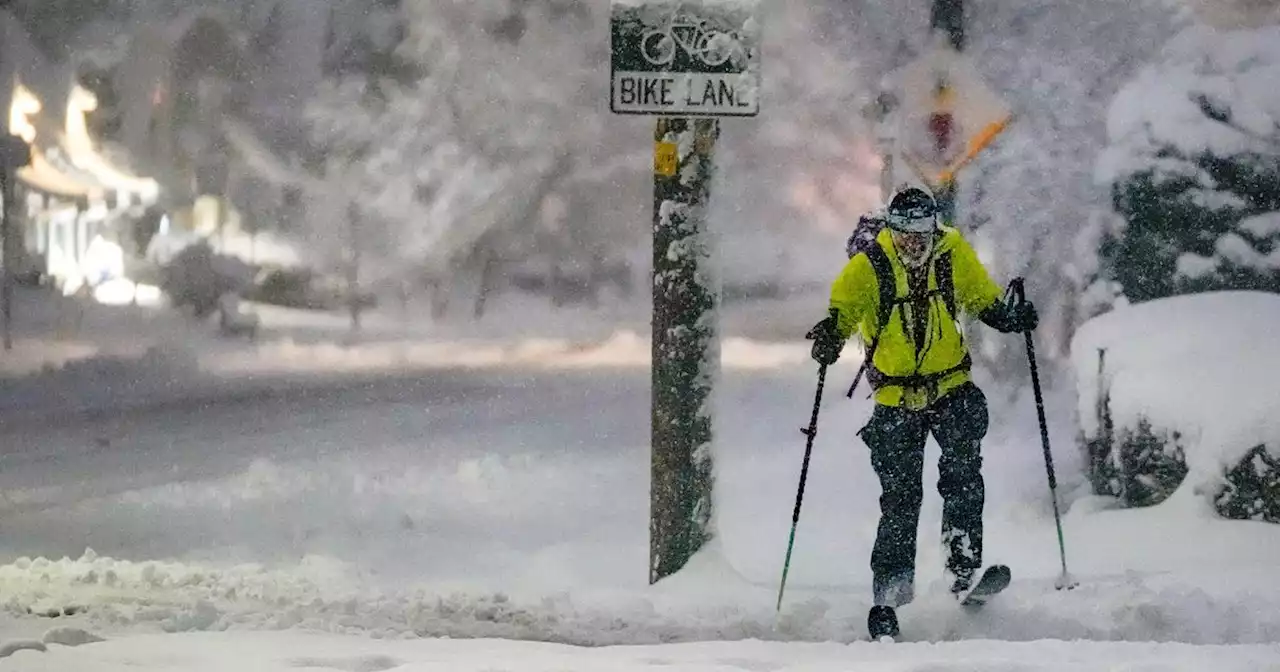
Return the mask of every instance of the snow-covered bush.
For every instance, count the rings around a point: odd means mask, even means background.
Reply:
[[[1210,499],[1222,516],[1280,522],[1280,399],[1280,360],[1259,354],[1270,352],[1270,335],[1280,332],[1280,295],[1260,292],[1209,292],[1124,306],[1086,322],[1072,341],[1072,361],[1078,384],[1082,450],[1086,451],[1090,480],[1096,494],[1115,496],[1131,507],[1159,504],[1181,490]]]
[[[1115,97],[1108,118],[1108,147],[1099,158],[1096,179],[1112,188],[1114,206],[1126,224],[1107,233],[1101,242],[1102,280],[1119,284],[1124,296],[1134,302],[1183,293],[1221,289],[1255,289],[1280,292],[1280,86],[1280,24],[1225,32],[1199,25],[1184,31],[1167,45],[1158,62],[1146,68]]]
[[[1117,434],[1097,436],[1084,441],[1092,469],[1090,476],[1096,493],[1119,498],[1126,506],[1138,507],[1155,505],[1167,499],[1182,483],[1187,473],[1185,455],[1179,432],[1153,428],[1149,420],[1140,416],[1135,427],[1125,427]]]
[[[195,316],[202,319],[212,314],[219,306],[219,301],[225,294],[242,292],[252,284],[255,271],[253,267],[236,258],[219,254],[206,242],[202,241],[184,247],[161,270],[161,289],[175,307],[190,306]]]
[[[1225,486],[1215,498],[1215,505],[1219,513],[1227,518],[1258,520],[1280,524],[1280,458],[1265,445],[1259,445],[1247,453],[1244,459],[1227,473]]]

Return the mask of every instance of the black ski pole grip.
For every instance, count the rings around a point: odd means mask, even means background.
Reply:
[[[1025,279],[1021,277],[1016,277],[1009,283],[1009,288],[1015,299],[1020,303],[1025,302]]]

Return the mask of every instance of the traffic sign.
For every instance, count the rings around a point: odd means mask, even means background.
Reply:
[[[1003,131],[1012,118],[1011,111],[1001,98],[986,85],[972,61],[941,40],[934,49],[906,67],[900,75],[899,153],[921,179],[935,189],[953,181],[956,173],[971,161]]]
[[[611,18],[611,109],[614,113],[690,117],[753,116],[759,112],[759,27],[756,19],[759,0],[652,0],[613,0]]]

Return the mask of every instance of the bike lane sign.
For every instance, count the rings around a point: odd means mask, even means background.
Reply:
[[[757,116],[760,84],[758,0],[613,0],[611,18],[611,109],[614,113],[684,117]]]

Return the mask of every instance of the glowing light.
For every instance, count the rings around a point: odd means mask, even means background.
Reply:
[[[21,84],[16,84],[13,93],[9,119],[9,132],[21,137],[29,144],[35,141],[37,133],[35,126],[29,121],[28,116],[39,113],[42,109],[42,103],[31,91]]]
[[[159,185],[154,179],[140,178],[127,174],[111,165],[95,148],[93,140],[89,133],[85,115],[97,109],[99,104],[97,97],[90,91],[76,84],[68,97],[65,132],[67,149],[73,164],[88,172],[104,184],[116,189],[139,194],[144,202],[154,203],[158,195]]]

